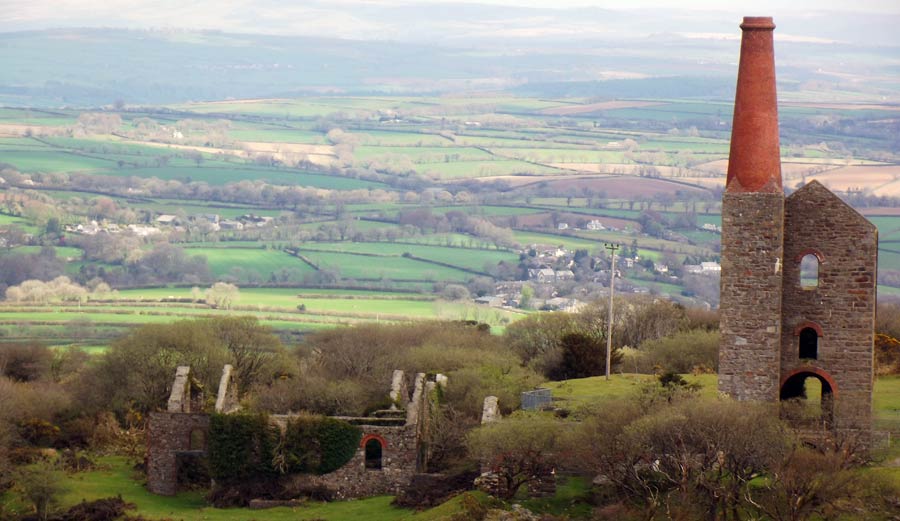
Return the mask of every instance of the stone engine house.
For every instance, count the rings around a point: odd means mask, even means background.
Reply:
[[[719,390],[740,400],[782,403],[782,416],[799,426],[833,432],[870,432],[872,416],[873,355],[878,237],[877,228],[820,183],[812,181],[785,198],[782,186],[776,99],[772,18],[746,17],[741,27],[743,31],[730,154],[722,211],[721,329]],[[818,408],[807,406],[792,412],[791,404],[804,402],[814,385],[822,390]]]
[[[403,370],[393,373],[390,397],[394,405],[390,410],[378,411],[370,417],[336,417],[359,427],[362,437],[355,455],[341,468],[320,476],[309,476],[310,480],[331,490],[340,499],[399,493],[424,466],[425,452],[420,442],[428,425],[435,386],[446,386],[447,378],[439,373],[432,382],[422,372],[414,376],[412,397]],[[147,485],[150,492],[161,495],[175,495],[179,489],[179,469],[184,459],[206,456],[210,414],[203,410],[203,395],[193,383],[189,366],[178,367],[166,411],[151,413],[148,424]],[[231,366],[226,364],[220,381],[215,407],[215,413],[229,414],[239,410]],[[282,426],[291,419],[292,415],[273,415],[268,418],[272,424]]]

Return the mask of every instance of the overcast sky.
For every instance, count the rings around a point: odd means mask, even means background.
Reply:
[[[331,36],[356,39],[377,38],[402,38],[404,30],[414,31],[416,27],[405,27],[401,14],[387,18],[374,13],[379,7],[402,6],[433,6],[455,2],[553,9],[591,6],[606,9],[646,9],[659,17],[661,10],[714,11],[727,17],[716,16],[717,20],[739,20],[742,15],[772,15],[779,23],[779,16],[822,17],[826,12],[881,13],[900,15],[900,1],[893,0],[723,0],[438,0],[77,0],[0,0],[0,32],[66,27],[102,27],[212,29],[233,32]],[[541,16],[529,15],[532,27],[550,26],[550,16],[545,24]],[[581,20],[581,25],[600,30],[604,20]],[[884,24],[894,24],[896,18],[884,18]],[[639,27],[625,27],[626,31],[640,31]],[[789,24],[781,27],[789,31],[794,30]],[[818,22],[802,24],[814,28]],[[426,34],[433,27],[422,27]],[[889,35],[896,34],[892,29],[885,32]],[[452,32],[454,26],[444,26]]]

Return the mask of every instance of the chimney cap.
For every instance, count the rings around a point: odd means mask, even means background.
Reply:
[[[774,30],[776,26],[775,25],[772,17],[756,17],[748,16],[743,18],[743,22],[740,26],[742,30]]]

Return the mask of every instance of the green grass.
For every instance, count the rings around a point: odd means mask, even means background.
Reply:
[[[515,240],[523,246],[530,244],[538,244],[552,246],[557,246],[561,245],[570,250],[583,249],[587,249],[590,253],[603,246],[602,241],[595,241],[567,236],[542,233],[515,230],[513,233]]]
[[[532,175],[561,173],[557,169],[515,160],[493,160],[491,161],[470,161],[444,162],[423,162],[415,165],[416,172],[428,176],[433,176],[441,180],[460,179],[476,177],[486,177],[512,175]]]
[[[299,272],[312,274],[315,270],[301,260],[282,251],[261,249],[230,248],[226,247],[218,248],[201,248],[187,247],[184,252],[190,255],[205,255],[211,271],[217,278],[233,272],[235,268],[256,271],[266,281],[273,272],[283,269],[299,270]]]
[[[653,383],[656,377],[652,375],[632,374],[612,374],[608,382],[603,376],[554,382],[548,382],[541,385],[552,390],[554,400],[559,401],[568,406],[587,405],[603,400],[622,399],[637,393],[642,386]],[[715,396],[717,392],[717,375],[684,375],[687,382],[698,383],[702,386],[701,393],[707,396]]]
[[[79,248],[62,246],[55,246],[52,248],[56,251],[56,256],[63,259],[70,258],[76,260],[81,259],[84,251]],[[25,254],[30,254],[39,253],[43,246],[19,246],[12,249],[10,253]],[[7,250],[0,250],[0,255],[5,254]]]
[[[390,521],[408,519],[436,519],[415,515],[411,511],[391,506],[392,496],[382,496],[358,500],[327,503],[311,502],[306,506],[295,508],[280,507],[262,511],[243,508],[218,509],[208,506],[203,497],[204,491],[184,492],[172,497],[152,495],[135,475],[126,459],[119,457],[105,457],[100,460],[102,469],[70,475],[59,474],[66,489],[60,500],[61,506],[68,507],[85,500],[89,501],[119,495],[127,502],[135,505],[137,514],[150,519],[174,518],[185,521],[248,521],[262,519],[274,521],[285,520],[312,520],[319,519],[349,521]],[[20,504],[17,510],[23,510]]]
[[[401,257],[386,258],[338,252],[324,252],[301,249],[300,253],[308,258],[318,266],[323,269],[327,267],[338,269],[341,278],[364,279],[418,280],[435,281],[449,281],[460,282],[468,280],[473,274],[455,269]],[[316,243],[312,243],[310,247],[314,247]]]
[[[318,188],[341,190],[382,187],[379,183],[345,177],[311,173],[298,170],[287,169],[255,168],[239,166],[225,166],[219,167],[202,164],[199,166],[170,166],[158,168],[132,168],[112,169],[101,172],[107,175],[148,177],[156,177],[163,180],[200,181],[213,185],[222,185],[247,180],[263,180],[273,184],[308,186]]]
[[[381,242],[334,242],[330,243],[307,243],[306,248],[357,253],[369,253],[380,255],[400,256],[405,253],[421,258],[444,263],[466,269],[477,271],[483,271],[486,265],[495,265],[503,260],[514,264],[518,263],[518,254],[508,251],[459,248],[425,245],[416,245]]]
[[[148,519],[176,519],[182,521],[255,521],[263,518],[269,521],[321,520],[332,521],[445,521],[462,511],[460,495],[432,509],[416,512],[391,505],[393,497],[383,496],[327,503],[311,501],[303,506],[294,508],[280,507],[262,511],[245,508],[220,509],[209,506],[204,499],[205,490],[182,492],[174,496],[161,496],[150,493],[146,488],[140,476],[132,470],[132,465],[125,457],[108,456],[99,458],[100,467],[94,470],[73,474],[57,473],[64,488],[59,503],[61,508],[68,508],[82,502],[117,496],[136,507],[127,513],[132,516],[139,515]],[[11,494],[0,495],[10,513],[24,514],[31,511]],[[481,502],[487,501],[487,496],[479,492],[470,492]]]
[[[2,155],[2,161],[13,165],[20,171],[29,173],[34,172],[64,172],[83,171],[94,172],[110,168],[115,162],[58,151],[47,149],[34,151],[30,150],[3,150]]]

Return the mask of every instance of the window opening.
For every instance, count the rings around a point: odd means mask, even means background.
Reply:
[[[800,283],[802,288],[817,288],[819,280],[819,260],[817,256],[813,254],[808,254],[802,257],[800,265]]]

